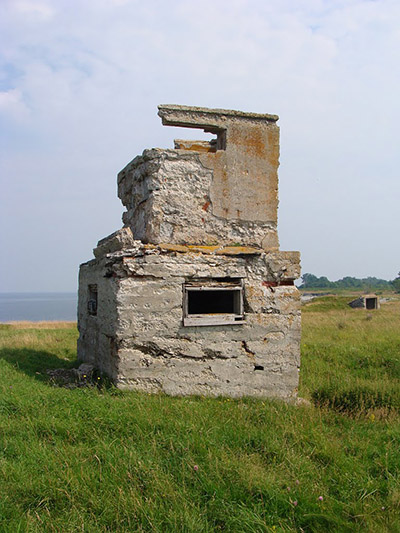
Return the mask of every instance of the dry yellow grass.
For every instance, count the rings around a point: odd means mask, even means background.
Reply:
[[[56,321],[43,321],[39,322],[21,321],[13,321],[5,323],[16,329],[67,329],[72,327],[76,325],[76,322]]]
[[[338,310],[334,309],[330,311],[320,312],[314,312],[310,311],[304,314],[302,318],[302,335],[303,343],[308,343],[315,340],[325,339],[326,342],[330,341],[341,342],[354,342],[358,339],[359,341],[374,340],[396,336],[399,330],[400,308],[400,300],[392,300],[381,304],[381,308],[376,311],[367,311],[364,309],[350,309]]]

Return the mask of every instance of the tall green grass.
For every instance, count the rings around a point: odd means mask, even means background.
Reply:
[[[300,395],[312,401],[311,405],[298,407],[271,400],[179,398],[119,391],[112,388],[65,389],[54,386],[46,379],[45,368],[69,367],[75,363],[76,328],[68,327],[31,329],[24,326],[0,326],[0,531],[9,532],[215,532],[393,532],[400,531],[400,420],[398,411],[399,359],[399,303],[389,303],[373,314],[358,310],[309,310],[303,317],[303,352]],[[358,390],[374,392],[347,405],[342,398]],[[384,405],[368,404],[365,398],[384,397]]]
[[[307,313],[303,313],[302,368],[301,372],[302,394],[320,404],[325,404],[340,410],[357,412],[375,408],[382,412],[400,409],[400,302],[396,300],[385,303],[380,310],[368,311],[362,309],[340,308],[334,296],[329,310],[329,298],[321,298],[322,302],[307,305]]]

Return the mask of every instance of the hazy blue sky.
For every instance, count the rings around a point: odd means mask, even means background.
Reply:
[[[116,173],[145,148],[173,146],[173,138],[193,138],[192,131],[163,127],[157,113],[158,103],[174,103],[278,114],[281,136],[279,235],[282,250],[301,250],[303,271],[336,279],[346,275],[394,278],[400,269],[400,179],[399,129],[400,116],[400,0],[173,0],[0,0],[0,111],[1,171],[0,220],[1,228],[0,291],[75,291],[79,264],[91,258],[96,241],[121,227],[122,205],[116,196]]]

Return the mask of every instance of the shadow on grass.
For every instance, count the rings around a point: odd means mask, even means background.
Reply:
[[[390,391],[383,390],[383,391],[375,389],[377,388],[356,386],[352,388],[331,387],[322,387],[311,393],[314,405],[318,407],[327,407],[342,413],[353,415],[362,412],[367,412],[374,409],[382,409],[388,412],[395,410],[397,412],[400,408],[400,396],[397,387]]]
[[[27,375],[41,381],[50,381],[45,371],[49,369],[63,368],[68,369],[73,368],[78,366],[78,360],[71,361],[59,357],[51,352],[34,350],[29,348],[4,348],[0,350],[0,358],[5,360],[17,369],[23,372]]]

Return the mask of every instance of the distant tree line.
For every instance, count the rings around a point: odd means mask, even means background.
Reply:
[[[302,283],[300,286],[301,289],[348,289],[371,290],[395,290],[396,292],[400,292],[400,271],[398,275],[394,280],[390,281],[385,280],[374,277],[361,278],[361,279],[349,276],[347,276],[337,281],[331,281],[325,276],[318,277],[310,273],[305,273],[302,277]]]

